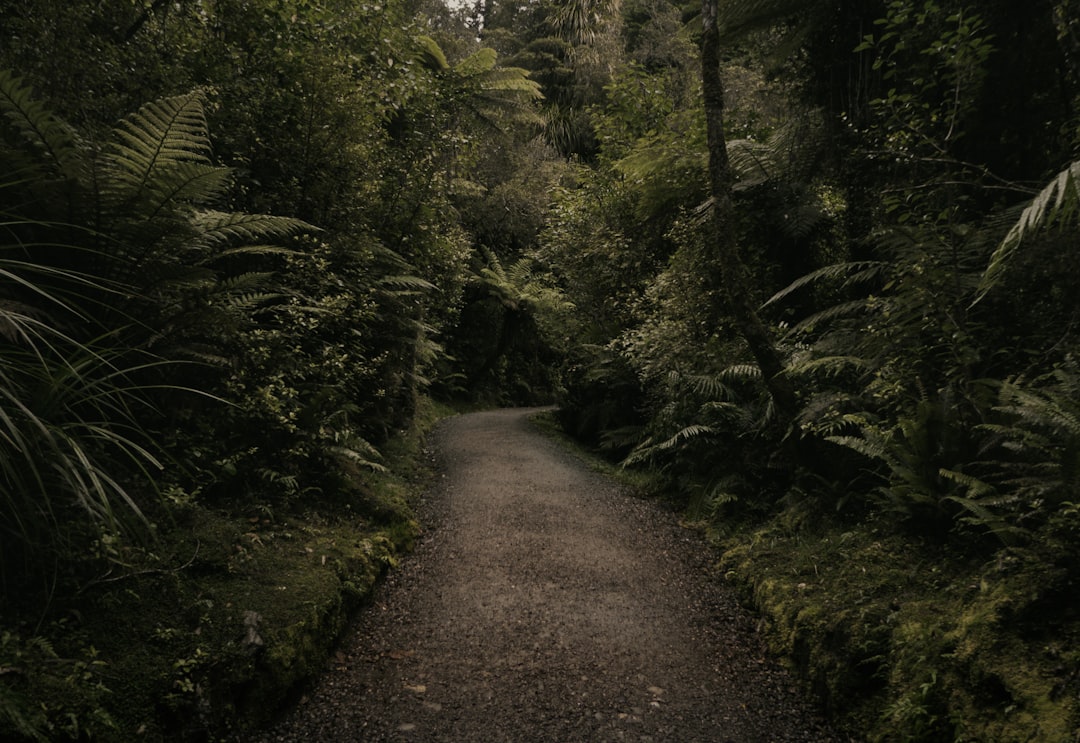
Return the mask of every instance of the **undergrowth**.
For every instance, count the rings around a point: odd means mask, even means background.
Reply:
[[[788,659],[839,728],[862,740],[887,742],[914,741],[1074,741],[1080,729],[1080,614],[1071,598],[1075,594],[1074,575],[1063,564],[1075,558],[1075,542],[1067,544],[1059,534],[1076,530],[1078,524],[1057,523],[1031,548],[1006,547],[981,559],[950,551],[938,544],[877,529],[873,524],[822,526],[802,530],[789,527],[782,514],[770,522],[745,528],[718,541],[722,553],[717,568],[761,617],[761,629],[773,652]]]
[[[1080,734],[1080,609],[1074,600],[1080,561],[1080,508],[1064,508],[1021,545],[1003,545],[977,550],[902,529],[873,517],[846,518],[792,499],[784,507],[731,518],[728,512],[703,514],[692,498],[662,491],[664,479],[651,471],[622,469],[576,449],[595,469],[618,477],[636,493],[661,498],[681,509],[684,525],[704,531],[716,551],[715,575],[735,588],[744,604],[759,617],[759,628],[773,655],[786,661],[837,729],[856,740],[880,743],[1074,741]],[[547,414],[533,419],[567,447],[575,446]]]
[[[152,544],[137,547],[114,544],[108,560],[88,558],[102,570],[69,596],[55,599],[43,615],[11,605],[0,607],[0,739],[15,741],[95,740],[100,741],[220,739],[264,723],[299,684],[317,672],[352,615],[387,568],[411,545],[419,530],[410,507],[411,496],[424,486],[428,473],[421,442],[425,429],[450,411],[428,405],[414,430],[403,432],[384,449],[389,472],[368,474],[347,493],[303,510],[276,514],[265,509],[221,511],[193,505],[177,509],[174,520]]]

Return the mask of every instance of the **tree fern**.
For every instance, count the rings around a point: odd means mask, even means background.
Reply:
[[[529,71],[521,68],[497,66],[497,53],[492,49],[485,47],[465,58],[452,68],[452,73],[461,91],[457,101],[473,120],[485,127],[499,131],[506,122],[539,124],[542,120],[533,103],[543,98],[539,84],[528,77]]]

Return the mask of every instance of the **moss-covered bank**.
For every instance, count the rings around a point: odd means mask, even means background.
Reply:
[[[737,525],[687,512],[687,526],[705,531],[717,549],[716,576],[732,584],[759,619],[759,628],[775,656],[787,661],[836,726],[854,740],[882,743],[1063,743],[1080,741],[1080,507],[1066,508],[1015,547],[962,544],[966,549],[900,532],[894,524],[844,520],[821,512],[807,519],[806,504],[795,503],[764,521],[747,520]],[[576,447],[549,415],[537,419],[543,429],[605,473],[622,479],[630,488],[686,506],[686,499],[668,491],[665,478],[649,471],[621,469]]]
[[[112,549],[109,562],[92,555],[88,559],[108,568],[83,584],[75,595],[58,597],[38,615],[0,607],[0,740],[195,741],[224,739],[268,720],[302,681],[317,672],[354,612],[398,554],[409,548],[419,529],[410,509],[410,496],[425,485],[420,427],[385,448],[390,473],[366,476],[353,493],[283,514],[217,510],[188,505],[174,510],[174,523],[147,547]]]
[[[1075,549],[1059,542],[1052,529],[1036,535],[1029,546],[1004,548],[976,559],[951,553],[932,543],[863,525],[799,531],[785,528],[783,518],[723,539],[718,567],[762,618],[762,630],[775,653],[789,659],[840,727],[854,737],[872,741],[1042,741],[1058,743],[1080,739],[1080,612],[1075,575],[1060,559]]]

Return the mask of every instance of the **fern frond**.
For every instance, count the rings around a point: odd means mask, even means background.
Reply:
[[[1080,178],[1080,161],[1074,161],[1054,178],[1029,204],[1001,242],[991,257],[977,290],[975,302],[981,300],[1000,280],[1006,269],[1007,264],[1028,234],[1071,219],[1080,210],[1080,188],[1077,183]]]
[[[121,121],[114,131],[116,141],[109,151],[111,161],[115,168],[114,177],[121,182],[139,188],[149,182],[154,171],[183,163],[210,164],[210,144],[204,108],[204,97],[201,91],[194,91],[186,95],[171,97],[146,104],[131,116]]]
[[[161,169],[153,180],[146,183],[141,195],[140,215],[148,219],[154,219],[163,211],[188,206],[202,206],[217,199],[226,191],[232,180],[232,171],[228,168],[192,162],[177,164]]]
[[[241,255],[254,257],[263,256],[283,256],[294,257],[300,255],[298,251],[290,248],[286,248],[279,245],[257,244],[229,248],[219,251],[209,258],[210,261],[218,260]]]
[[[1004,545],[1015,545],[1027,539],[1031,534],[1025,529],[1011,524],[999,513],[995,512],[994,507],[1009,506],[1015,503],[1015,497],[987,498],[979,498],[950,495],[945,496],[944,500],[957,504],[970,514],[960,519],[963,523],[985,529],[996,536]]]
[[[77,166],[81,161],[79,154],[79,138],[75,130],[34,97],[32,88],[24,82],[24,78],[17,77],[9,70],[0,70],[0,115],[38,155],[55,166],[61,176],[73,179],[81,175]]]
[[[192,215],[192,222],[199,232],[195,244],[208,249],[213,248],[219,249],[224,245],[240,243],[248,243],[247,250],[262,250],[250,243],[282,241],[301,234],[320,231],[317,227],[298,219],[279,216],[221,212],[210,210],[202,210]]]
[[[789,337],[812,331],[815,327],[832,321],[841,318],[854,316],[865,312],[868,306],[868,301],[865,297],[855,300],[835,305],[805,318],[790,329],[787,334]]]
[[[715,433],[714,429],[708,426],[697,424],[691,424],[681,429],[672,436],[664,441],[655,445],[656,450],[666,450],[674,448],[681,442],[704,435]]]
[[[728,367],[720,372],[720,378],[733,381],[740,381],[749,379],[756,380],[761,379],[761,371],[758,366],[751,364],[736,364]]]
[[[377,472],[387,472],[388,468],[386,466],[374,461],[363,453],[351,447],[341,446],[336,447],[330,447],[329,451],[353,463]]]
[[[435,72],[440,72],[449,70],[450,66],[442,49],[434,39],[425,35],[417,36],[416,40],[420,48],[420,60],[422,65],[426,68]]]
[[[872,441],[865,438],[853,436],[828,436],[825,440],[852,450],[869,458],[880,461],[887,461],[889,459],[884,441]]]
[[[859,357],[847,355],[848,356],[829,356],[817,358],[812,358],[806,361],[795,363],[789,366],[787,372],[791,375],[807,375],[821,372],[827,377],[836,377],[851,369],[862,372],[872,369],[873,365],[867,360]]]
[[[499,67],[483,75],[481,79],[481,89],[487,92],[517,92],[524,93],[526,98],[538,100],[543,98],[540,84],[529,78],[529,71],[523,68],[513,67]]]
[[[728,400],[732,399],[734,395],[731,389],[725,384],[721,378],[715,375],[703,374],[686,376],[685,381],[697,395],[701,395],[714,400]]]
[[[938,474],[944,479],[955,483],[966,489],[969,498],[980,498],[996,491],[993,486],[973,476],[959,471],[941,468]]]
[[[1057,433],[1080,438],[1080,417],[1056,400],[1026,391],[1011,385],[1003,387],[1002,395],[1011,399],[1011,404],[1000,406],[994,409],[1009,413],[1035,427],[1048,428]]]
[[[697,437],[715,433],[715,429],[698,423],[692,423],[680,429],[673,435],[658,444],[651,435],[646,440],[639,444],[622,460],[621,467],[630,467],[641,462],[649,461],[661,451],[669,451],[675,448],[681,443]]]
[[[821,282],[842,282],[842,286],[846,288],[855,284],[868,282],[877,278],[884,272],[890,268],[890,264],[878,261],[856,261],[829,265],[811,272],[799,278],[769,298],[761,307],[766,307],[783,299],[803,287]]]
[[[495,67],[497,56],[495,50],[483,48],[455,66],[454,72],[462,81],[471,94],[462,101],[465,109],[481,124],[497,132],[505,120],[523,123],[540,124],[543,120],[534,103],[543,98],[540,84],[529,78],[529,70],[516,67]]]
[[[728,143],[727,148],[730,164],[736,177],[735,190],[741,191],[764,183],[775,177],[779,169],[776,159],[776,150],[767,144],[750,140],[733,140]]]
[[[484,47],[459,62],[454,68],[455,72],[464,76],[473,76],[482,74],[491,71],[495,66],[497,59],[497,53],[495,49]]]
[[[380,277],[379,284],[392,288],[396,290],[415,292],[428,292],[437,289],[436,285],[420,277],[412,275],[392,275]]]

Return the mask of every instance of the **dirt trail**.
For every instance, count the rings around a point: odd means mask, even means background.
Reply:
[[[726,589],[707,578],[708,553],[698,536],[678,527],[671,515],[626,494],[534,431],[523,409],[464,415],[444,422],[433,439],[443,474],[440,486],[427,495],[420,512],[431,526],[419,549],[385,582],[320,681],[277,728],[264,734],[264,741],[377,741],[479,743],[601,741],[733,742],[832,741],[782,672],[764,656],[746,618]]]

